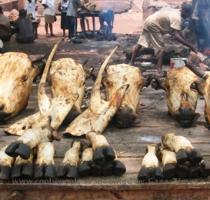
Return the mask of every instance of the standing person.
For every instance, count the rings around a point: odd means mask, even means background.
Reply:
[[[196,49],[189,43],[185,40],[181,34],[181,26],[182,18],[185,19],[191,16],[192,12],[192,7],[190,4],[184,3],[181,8],[181,13],[179,10],[175,9],[162,9],[151,15],[147,18],[145,22],[143,27],[143,31],[138,41],[137,45],[134,46],[132,53],[132,57],[130,62],[133,66],[137,54],[140,49],[143,48],[150,48],[154,49],[156,54],[158,58],[157,67],[158,73],[162,73],[162,67],[163,55],[165,51],[164,41],[163,38],[164,34],[169,34],[173,36],[177,41],[188,47],[193,51],[196,52]]]
[[[9,41],[11,37],[11,31],[9,18],[4,15],[2,7],[0,5],[0,39],[3,41]]]
[[[26,12],[27,10],[27,16],[28,14],[29,18],[31,18],[34,30],[35,37],[37,38],[38,37],[37,28],[38,30],[39,20],[37,18],[36,14],[37,4],[36,6],[37,0],[27,0],[25,6]]]
[[[45,17],[45,26],[46,36],[49,36],[48,31],[48,26],[50,30],[50,36],[55,36],[53,32],[53,24],[56,20],[55,13],[55,0],[42,0],[42,4],[44,7],[44,13],[43,13]]]
[[[79,7],[82,7],[81,1],[79,0],[69,0],[67,11],[68,28],[69,30],[69,38],[70,40],[74,38],[76,36],[77,26],[77,11]]]
[[[68,3],[69,3],[68,0],[61,0],[61,2],[59,4],[59,9],[58,9],[61,13],[61,28],[63,31],[63,37],[64,37],[66,36],[65,31],[67,28],[68,30],[68,22],[66,14],[67,13]]]

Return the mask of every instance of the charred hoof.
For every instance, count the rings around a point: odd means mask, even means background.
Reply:
[[[68,165],[67,168],[67,172],[66,177],[70,179],[74,179],[78,178],[78,170],[77,166],[72,166]]]
[[[37,179],[44,178],[44,166],[42,165],[35,165],[34,172],[34,178]]]
[[[143,167],[140,171],[138,176],[138,180],[142,182],[146,182],[151,181],[160,180],[164,177],[163,176],[161,169],[159,167],[157,168],[147,168]]]
[[[20,157],[24,159],[28,159],[30,157],[31,151],[30,147],[27,145],[20,142],[14,142],[12,143],[6,148],[5,153],[12,157],[18,157],[16,156],[20,155]]]
[[[155,180],[162,180],[163,178],[163,174],[160,168],[158,168],[160,167],[156,168],[155,173]]]
[[[104,148],[102,147],[98,148],[97,147],[93,153],[93,161],[101,165],[105,162],[105,157],[103,152]]]
[[[176,157],[178,164],[182,164],[187,161],[188,161],[188,155],[186,151],[187,150],[181,149],[176,153]]]
[[[112,147],[105,147],[103,151],[103,154],[104,152],[106,162],[110,162],[114,160],[116,156],[114,151]]]
[[[57,177],[62,178],[66,177],[66,175],[68,171],[67,166],[65,165],[61,165],[57,167],[57,171],[56,174],[57,172]]]
[[[103,165],[104,163],[113,161],[115,158],[115,153],[112,147],[108,146],[106,147],[102,147],[96,148],[93,154],[93,161],[100,165]]]
[[[196,164],[201,162],[203,158],[200,152],[194,149],[188,153],[190,159],[193,164]]]
[[[200,176],[200,167],[196,166],[190,168],[188,177],[191,179],[199,178]]]
[[[78,168],[78,173],[80,177],[84,177],[92,175],[91,174],[91,163],[89,162],[83,162]]]
[[[46,165],[45,168],[45,178],[55,178],[56,176],[56,169],[54,165]]]
[[[113,175],[117,176],[121,176],[122,175],[126,172],[126,168],[124,164],[120,161],[119,160],[115,160],[113,163]]]
[[[127,107],[122,107],[124,108],[120,108],[117,112],[114,118],[113,117],[113,122],[116,127],[121,128],[127,128],[131,127],[133,123],[136,118],[136,114],[133,111],[133,110]]]
[[[100,166],[96,163],[92,163],[91,166],[91,172],[92,176],[101,176],[102,172],[102,170]]]
[[[22,165],[14,165],[12,168],[11,174],[11,178],[13,179],[20,178],[21,177]]]
[[[0,168],[0,180],[8,180],[10,177],[11,168],[9,166],[5,166],[1,165]]]
[[[113,162],[109,162],[111,163],[106,163],[102,168],[102,176],[111,176],[112,175],[113,167]]]
[[[19,147],[20,143],[21,142],[13,142],[9,145],[8,145],[5,151],[5,153],[12,157],[16,157],[19,155],[15,152],[18,147]]]
[[[166,164],[163,168],[163,175],[165,179],[172,179],[176,177],[176,165],[174,164]]]
[[[28,164],[30,163],[26,164],[25,163],[22,167],[22,174],[23,178],[32,178],[33,176],[33,164],[32,163]]]
[[[189,174],[189,168],[186,166],[182,165],[178,165],[177,168],[176,173],[176,177],[182,179],[188,178]]]
[[[31,149],[28,145],[21,143],[15,151],[15,153],[21,157],[23,159],[28,159],[29,158],[31,153]]]

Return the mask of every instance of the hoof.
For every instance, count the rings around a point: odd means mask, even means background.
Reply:
[[[70,179],[74,179],[78,178],[78,168],[76,166],[72,166],[68,165],[67,168],[67,172],[66,177]]]
[[[56,178],[56,169],[54,165],[46,165],[45,168],[45,178]]]
[[[181,149],[176,153],[177,164],[178,162],[178,164],[182,164],[187,161],[188,161],[188,155],[186,151],[187,150]]]
[[[124,164],[120,161],[119,160],[115,160],[113,163],[113,175],[117,176],[121,176],[122,175],[126,172],[126,168]]]
[[[149,169],[148,169],[144,167],[142,167],[139,172],[138,176],[138,180],[141,182],[148,182],[150,178],[150,176]]]
[[[164,179],[172,179],[176,177],[176,165],[174,164],[166,164],[163,168],[163,175]]]
[[[78,173],[80,177],[84,177],[92,175],[91,174],[91,163],[89,162],[83,162],[78,168]]]
[[[0,180],[6,180],[10,179],[11,168],[10,167],[1,165],[0,168]]]
[[[112,147],[108,146],[110,147],[105,147],[104,150],[103,150],[106,162],[112,162],[114,160],[116,156],[114,151]]]
[[[66,165],[59,165],[58,167],[57,165],[57,170],[56,171],[57,177],[62,178],[66,177],[67,172],[68,170]]]
[[[100,166],[96,163],[92,163],[91,166],[91,172],[92,176],[101,176],[102,172],[102,170]]]
[[[33,176],[33,164],[29,163],[31,164],[24,164],[22,167],[22,176],[25,178],[32,178]]]
[[[35,165],[34,172],[34,178],[37,179],[44,178],[44,166],[42,165]]]
[[[160,168],[160,167],[156,168],[155,169],[155,180],[162,180],[163,178],[163,174],[161,169]]]
[[[193,164],[197,164],[201,162],[203,159],[203,158],[200,152],[194,149],[190,152],[189,151],[189,155],[188,153],[190,159]]]
[[[111,176],[112,175],[113,167],[113,162],[112,162],[105,164],[102,168],[102,176]]]
[[[201,167],[195,166],[190,168],[188,177],[191,179],[195,179],[200,177],[200,168]]]
[[[31,153],[31,149],[28,145],[21,143],[15,151],[15,154],[19,155],[22,159],[29,159]]]
[[[12,157],[17,157],[18,155],[19,154],[15,153],[16,149],[19,147],[20,143],[21,142],[13,142],[9,145],[8,145],[5,151],[6,154]]]
[[[103,165],[105,161],[105,157],[103,152],[104,148],[103,147],[99,147],[98,149],[97,147],[93,153],[93,161],[100,165]]]
[[[15,165],[12,167],[11,176],[12,179],[21,178],[22,165]]]
[[[143,167],[140,171],[138,176],[138,180],[142,182],[146,182],[151,181],[161,180],[163,177],[163,175],[161,170],[158,166],[158,168],[147,168]]]
[[[189,167],[182,165],[178,165],[177,168],[176,173],[176,177],[180,179],[183,179],[188,178],[189,174]]]

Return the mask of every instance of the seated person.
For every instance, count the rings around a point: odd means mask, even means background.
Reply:
[[[14,27],[15,25],[16,38],[17,42],[24,43],[32,43],[34,41],[35,37],[34,31],[33,27],[32,22],[27,16],[27,11],[23,9],[21,9],[19,13],[19,17],[17,21],[15,22]]]
[[[31,19],[34,30],[35,37],[38,38],[38,31],[37,33],[38,26],[40,22],[40,18],[39,20],[36,15],[37,5],[36,6],[37,0],[27,0],[25,4],[25,8],[27,12],[28,17]]]
[[[9,18],[4,15],[2,7],[0,5],[0,39],[3,41],[9,41],[11,37],[10,23]]]

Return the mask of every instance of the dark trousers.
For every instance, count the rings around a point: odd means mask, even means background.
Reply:
[[[70,38],[74,37],[75,35],[76,37],[77,27],[77,18],[72,16],[67,16],[68,23],[69,37]]]

